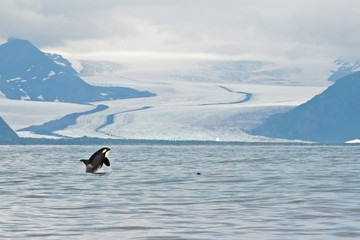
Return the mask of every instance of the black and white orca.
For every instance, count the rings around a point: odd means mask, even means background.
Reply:
[[[110,152],[110,148],[104,147],[106,148],[103,148],[94,153],[88,160],[84,159],[80,160],[82,162],[86,165],[86,172],[95,173],[102,168],[103,164],[107,165],[105,166],[110,166],[110,162],[108,158],[106,157],[108,156]]]

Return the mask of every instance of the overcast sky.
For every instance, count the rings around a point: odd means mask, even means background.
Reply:
[[[360,1],[355,0],[193,0],[0,0],[0,41],[5,42],[8,37],[17,37],[29,40],[42,49],[52,49],[66,54],[79,55],[83,54],[96,55],[105,55],[110,54],[122,57],[133,56],[161,58],[215,58],[231,59],[242,58],[269,59],[279,59],[287,61],[332,61],[337,58],[350,59],[360,58]]]

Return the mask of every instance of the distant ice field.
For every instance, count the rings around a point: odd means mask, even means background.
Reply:
[[[262,85],[258,84],[236,83],[196,82],[172,79],[154,78],[136,78],[118,73],[116,74],[105,74],[83,77],[88,83],[96,85],[131,87],[141,91],[145,90],[158,94],[154,97],[129,99],[93,103],[86,105],[53,102],[55,103],[5,100],[0,100],[0,114],[11,127],[22,137],[55,137],[47,135],[40,135],[33,132],[18,130],[35,125],[41,125],[73,113],[85,112],[94,109],[100,104],[108,106],[105,110],[86,115],[82,115],[75,119],[76,124],[67,126],[63,129],[54,131],[57,136],[78,137],[86,136],[93,137],[131,139],[195,140],[246,141],[269,141],[269,139],[257,136],[248,135],[245,131],[258,125],[271,114],[288,110],[305,102],[325,90],[326,86]]]

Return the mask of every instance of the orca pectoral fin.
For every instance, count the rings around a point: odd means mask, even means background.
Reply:
[[[108,158],[104,158],[104,160],[103,161],[106,166],[110,166],[110,162]]]

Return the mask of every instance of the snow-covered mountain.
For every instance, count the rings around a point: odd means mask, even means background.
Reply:
[[[147,91],[141,92],[130,88],[120,87],[107,87],[93,86],[82,80],[71,66],[70,62],[56,54],[45,54],[38,49],[28,41],[19,39],[9,39],[8,42],[0,46],[0,91],[2,95],[9,99],[39,101],[57,101],[64,102],[85,103],[97,101],[154,96],[155,95]]]
[[[273,141],[272,139],[248,134],[249,130],[259,125],[271,114],[284,112],[305,102],[326,88],[328,84],[313,84],[312,79],[298,84],[299,79],[303,79],[305,75],[302,69],[297,67],[280,67],[271,62],[251,61],[199,61],[194,64],[184,61],[179,65],[167,60],[162,62],[155,61],[127,64],[121,62],[77,60],[82,66],[77,69],[78,73],[72,68],[70,62],[56,54],[44,54],[34,47],[29,42],[15,39],[7,43],[31,46],[32,51],[28,53],[29,57],[17,57],[21,70],[10,57],[4,59],[0,48],[0,59],[15,71],[8,71],[0,65],[0,106],[0,116],[22,137],[44,137],[48,138],[75,137],[92,137],[126,139],[187,140],[254,141]],[[94,87],[97,86],[122,86],[135,92],[136,97],[112,95],[117,87]],[[95,92],[89,97],[89,89],[83,96],[77,84],[90,86]],[[56,90],[49,96],[44,93],[53,92],[45,88],[42,93],[36,92],[46,86],[48,81]],[[56,82],[65,80],[66,91],[56,86]],[[50,65],[33,65],[34,57]],[[74,92],[81,96],[81,100],[73,96]],[[60,77],[65,74],[70,78],[64,79]],[[153,96],[145,98],[135,98],[140,96]],[[18,101],[22,99],[35,100],[33,101]],[[64,97],[60,93],[70,93]]]

